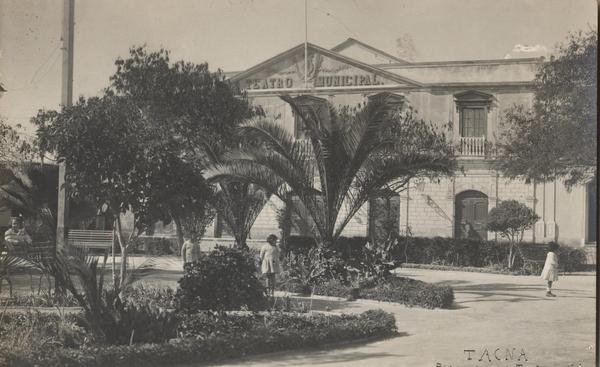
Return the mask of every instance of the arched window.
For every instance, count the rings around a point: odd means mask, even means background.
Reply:
[[[456,197],[455,202],[455,238],[460,238],[487,239],[487,228],[486,228],[488,212],[488,198],[484,193],[473,190],[470,190],[459,193]]]

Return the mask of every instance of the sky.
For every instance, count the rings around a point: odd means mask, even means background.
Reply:
[[[597,1],[592,0],[306,0],[308,9],[308,41],[328,49],[351,37],[395,55],[418,61],[464,60],[513,58],[546,55],[552,52],[557,43],[564,40],[569,32],[597,27]],[[211,70],[242,71],[303,42],[305,37],[304,0],[75,0],[74,98],[97,95],[108,83],[109,76],[115,72],[114,60],[118,57],[126,57],[131,46],[146,44],[150,49],[165,48],[171,51],[171,59],[198,63],[208,62]],[[7,91],[0,98],[0,116],[12,125],[21,124],[28,135],[35,131],[28,121],[40,109],[57,109],[60,103],[61,73],[60,43],[63,0],[0,0],[0,82]]]

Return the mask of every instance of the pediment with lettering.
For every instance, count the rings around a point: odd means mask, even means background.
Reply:
[[[312,44],[308,44],[308,61],[305,68],[304,44],[302,44],[241,73],[231,78],[233,82],[239,83],[240,88],[244,90],[264,90],[301,89],[306,87],[312,89],[345,87],[394,86],[422,86],[417,82],[398,75],[363,63]]]

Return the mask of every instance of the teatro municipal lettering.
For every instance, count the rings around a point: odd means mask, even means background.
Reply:
[[[317,76],[312,78],[311,83],[311,87],[333,87],[356,86],[360,86],[381,85],[385,83],[375,74],[364,74],[362,75],[333,75]],[[273,77],[275,78],[259,79],[246,79],[246,89],[256,90],[269,89],[300,88],[304,87],[304,81],[295,80],[294,78]]]

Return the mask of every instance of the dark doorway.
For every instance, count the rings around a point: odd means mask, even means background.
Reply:
[[[488,213],[488,196],[478,191],[470,190],[461,193],[456,196],[455,205],[455,238],[487,239],[487,230],[486,225]]]
[[[399,234],[400,212],[400,196],[396,194],[387,195],[374,197],[369,200],[369,224],[368,228],[369,232],[369,236],[371,240],[378,244],[386,241],[391,233]]]

